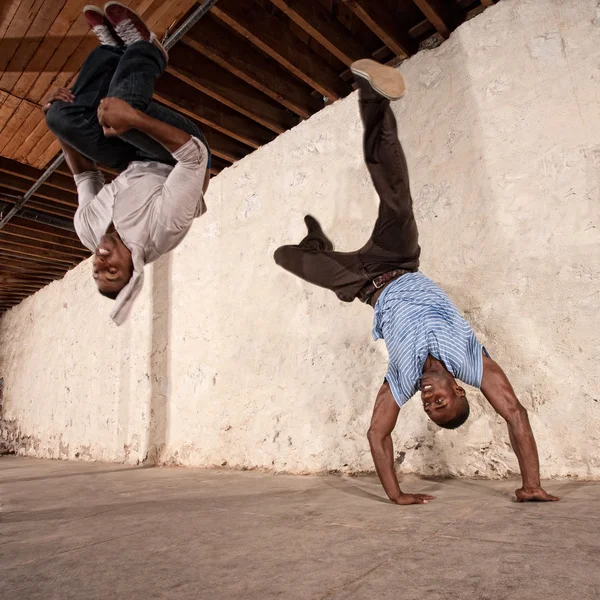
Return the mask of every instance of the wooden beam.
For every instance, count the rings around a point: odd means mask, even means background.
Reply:
[[[22,218],[17,215],[12,218],[10,222],[13,225],[33,231],[54,235],[66,240],[78,243],[79,245],[79,239],[76,233],[48,224]]]
[[[60,248],[67,250],[74,250],[73,254],[80,254],[84,257],[88,257],[91,253],[86,249],[77,241],[56,235],[48,234],[32,228],[27,228],[16,226],[11,219],[0,231],[17,238],[25,239],[43,242],[58,246]]]
[[[158,81],[155,90],[155,96],[158,101],[193,118],[201,123],[219,131],[225,135],[253,148],[257,148],[271,141],[276,136],[271,132],[255,122],[222,105],[217,101],[169,74],[165,74]]]
[[[226,168],[232,165],[229,162],[224,160],[219,157],[213,156],[212,161],[211,174],[216,175]]]
[[[310,91],[296,81],[282,67],[266,57],[251,45],[244,45],[216,19],[208,15],[183,38],[183,42],[244,81],[278,102],[302,118],[307,118],[322,107],[323,103],[317,103],[310,97]]]
[[[78,207],[77,196],[71,192],[67,192],[48,186],[44,184],[35,192],[34,196],[45,199],[68,206],[74,207]],[[0,185],[6,188],[25,193],[31,188],[31,182],[18,176],[5,173],[0,173]]]
[[[218,157],[229,163],[234,163],[242,159],[253,151],[253,149],[248,148],[236,141],[226,136],[215,130],[205,128],[203,132],[213,155]]]
[[[4,157],[0,157],[0,173],[12,174],[29,181],[34,182],[42,175],[43,171],[35,168]],[[76,187],[72,176],[69,172],[68,174],[54,173],[46,180],[46,184],[51,186],[68,192],[72,192],[76,194]],[[0,179],[3,177],[0,174]]]
[[[10,233],[3,228],[0,232],[0,243],[3,245],[8,243],[20,246],[42,251],[58,258],[63,258],[64,260],[77,261],[85,260],[91,255],[88,251],[82,251],[78,249],[65,247],[57,248],[52,244],[32,239],[26,239],[20,236],[16,239],[15,233]]]
[[[74,216],[75,211],[68,211],[66,207],[59,205],[52,204],[47,200],[36,200],[35,196],[24,205],[30,209],[72,220]],[[0,201],[15,205],[14,191],[3,187],[0,184]]]
[[[360,43],[340,21],[317,0],[269,0],[295,23],[348,67],[352,62],[370,56]]]
[[[492,0],[481,0],[481,5],[487,8],[488,8],[494,5],[494,1]]]
[[[189,85],[278,134],[282,133],[298,123],[298,119],[255,88],[226,70],[220,67],[203,55],[184,45],[176,45],[170,52],[170,59],[167,71]]]
[[[35,261],[30,262],[22,257],[0,248],[0,261],[4,267],[10,267],[14,269],[19,269],[23,272],[28,273],[37,273],[60,277],[68,270],[64,267],[59,267],[52,265],[41,265]]]
[[[33,257],[38,261],[42,262],[59,263],[70,266],[77,264],[80,260],[56,251],[33,245],[32,243],[26,244],[13,242],[4,234],[0,233],[0,245],[3,249],[7,249],[11,252],[22,256]]]
[[[287,23],[272,15],[260,4],[251,0],[244,2],[220,2],[211,7],[211,12],[237,33],[245,38],[301,80],[327,98],[336,100],[349,94],[352,90],[340,78],[338,73],[322,58],[292,32]]]
[[[413,0],[413,1],[429,21],[433,24],[436,29],[443,37],[447,39],[452,31],[460,24],[460,16],[456,10],[445,0]]]
[[[418,49],[418,44],[401,26],[381,1],[361,0],[343,0],[347,7],[373,31],[394,53],[403,58],[408,57],[416,53]]]

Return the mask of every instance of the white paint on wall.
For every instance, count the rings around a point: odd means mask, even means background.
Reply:
[[[97,295],[86,262],[6,314],[0,322],[0,375],[5,381],[5,416],[26,440],[21,451],[31,456],[131,462],[148,459],[167,464],[269,468],[296,472],[373,470],[365,434],[373,401],[386,370],[385,346],[370,339],[372,309],[359,303],[343,304],[330,292],[306,284],[275,266],[271,255],[278,245],[299,241],[304,234],[302,218],[307,212],[317,216],[340,250],[356,249],[366,241],[376,216],[377,200],[361,156],[361,133],[355,94],[329,107],[213,179],[207,200],[209,209],[177,250],[149,269],[146,288],[129,321],[119,329],[109,323],[110,302]],[[600,273],[600,30],[597,0],[505,0],[461,27],[440,48],[422,52],[402,65],[409,95],[394,106],[409,165],[423,251],[422,270],[445,288],[473,325],[483,343],[505,369],[530,416],[538,442],[544,476],[600,477],[599,277]],[[479,394],[472,393],[472,419],[458,431],[443,431],[429,423],[415,399],[403,409],[394,439],[401,470],[427,474],[502,476],[518,470],[503,424]]]

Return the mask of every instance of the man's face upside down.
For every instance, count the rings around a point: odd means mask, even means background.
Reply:
[[[93,257],[93,277],[100,292],[108,297],[115,298],[131,278],[133,271],[133,265],[130,251],[123,243],[117,233],[110,233],[103,235]]]
[[[441,427],[453,429],[463,424],[469,416],[469,405],[466,398],[466,392],[455,380],[449,373],[436,372],[423,375],[421,379],[421,397],[423,408],[430,419]]]

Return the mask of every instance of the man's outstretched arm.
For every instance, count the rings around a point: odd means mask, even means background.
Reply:
[[[541,488],[539,469],[539,461],[536,443],[529,421],[527,411],[519,401],[506,375],[496,362],[484,355],[483,360],[483,374],[481,390],[496,412],[506,420],[511,444],[518,460],[522,475],[523,487],[515,491],[518,501],[556,501],[560,499],[548,494]]]
[[[426,503],[435,497],[425,494],[405,494],[400,489],[394,466],[394,455],[391,434],[396,424],[400,409],[394,398],[388,383],[386,381],[380,389],[377,396],[370,426],[367,434],[377,473],[387,495],[392,502],[399,505],[418,504]]]

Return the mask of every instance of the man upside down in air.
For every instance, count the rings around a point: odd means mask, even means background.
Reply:
[[[209,182],[210,153],[203,135],[195,124],[167,108],[152,101],[155,83],[166,67],[168,55],[155,36],[135,12],[118,2],[109,2],[103,9],[93,6],[85,6],[83,13],[102,44],[88,56],[72,89],[57,89],[42,102],[48,126],[58,137],[77,186],[79,205],[74,221],[75,229],[83,244],[93,253],[93,277],[101,294],[117,301],[111,315],[118,325],[127,318],[134,300],[143,285],[143,267],[176,247],[186,235],[194,220],[207,210],[203,198]],[[110,183],[105,185],[103,176],[95,164],[126,170]]]

